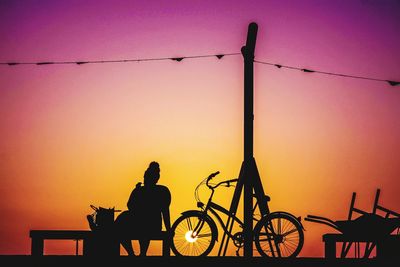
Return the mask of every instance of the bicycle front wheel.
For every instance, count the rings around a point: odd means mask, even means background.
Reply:
[[[176,256],[205,256],[210,253],[215,244],[217,233],[216,234],[217,229],[215,224],[212,220],[198,212],[184,214],[175,221],[171,228],[173,235],[171,246],[172,250]]]
[[[302,249],[304,241],[304,235],[302,227],[296,218],[286,213],[281,213],[277,212],[264,217],[256,225],[254,231],[255,244],[257,249],[261,256],[272,257],[279,257],[283,258],[296,257]]]

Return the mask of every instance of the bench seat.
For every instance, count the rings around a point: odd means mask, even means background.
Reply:
[[[102,238],[105,236],[102,236],[97,233],[90,230],[30,230],[31,246],[31,255],[39,256],[43,256],[44,246],[44,240],[76,240],[75,254],[78,255],[79,247],[79,240],[83,240],[83,255],[92,255],[91,249],[95,243],[99,241],[98,237]],[[162,240],[162,256],[170,256],[170,239],[168,233],[164,231],[161,232],[156,234],[148,235],[145,236],[151,240]],[[129,234],[123,237],[132,240],[137,240],[143,237],[142,235],[138,234]],[[112,249],[118,249],[118,255],[119,253],[119,243],[114,237],[111,242],[112,242]],[[110,241],[111,239],[106,240]]]

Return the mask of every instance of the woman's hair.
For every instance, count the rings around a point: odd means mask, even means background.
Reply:
[[[152,161],[149,165],[144,174],[144,185],[155,185],[157,182],[160,176],[160,170],[159,163],[154,161]]]

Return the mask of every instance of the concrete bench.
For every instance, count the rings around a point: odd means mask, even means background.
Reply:
[[[43,256],[44,246],[44,240],[76,240],[75,254],[78,255],[79,245],[79,240],[83,240],[83,256],[93,255],[92,248],[94,243],[98,241],[99,234],[88,230],[30,230],[31,246],[31,255],[39,256]],[[168,233],[164,231],[160,232],[161,233],[145,236],[151,240],[162,240],[162,256],[170,256],[170,239]],[[111,245],[112,249],[117,249],[119,255],[119,242],[114,237]],[[124,237],[133,240],[138,240],[143,236],[137,235],[131,235]]]
[[[336,243],[340,242],[349,244],[354,243],[368,243],[374,245],[376,248],[376,258],[400,258],[399,252],[400,244],[400,235],[389,235],[382,238],[375,238],[366,236],[362,237],[358,236],[351,236],[340,234],[333,234],[329,233],[323,235],[323,241],[325,245],[325,258],[336,258]],[[347,246],[347,252],[345,253],[346,255],[350,246]],[[344,257],[344,255],[341,256]]]

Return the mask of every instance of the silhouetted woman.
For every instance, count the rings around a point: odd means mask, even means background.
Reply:
[[[149,165],[144,174],[144,184],[138,183],[131,193],[127,204],[128,210],[121,213],[116,220],[116,224],[121,244],[125,249],[129,255],[135,255],[130,239],[124,239],[125,234],[133,233],[140,236],[139,242],[140,246],[140,256],[145,256],[147,252],[150,243],[150,239],[147,237],[153,233],[161,232],[162,228],[162,222],[164,221],[166,231],[170,231],[170,215],[169,208],[171,201],[171,195],[169,190],[166,186],[156,185],[160,177],[160,170],[159,163],[152,161]]]

